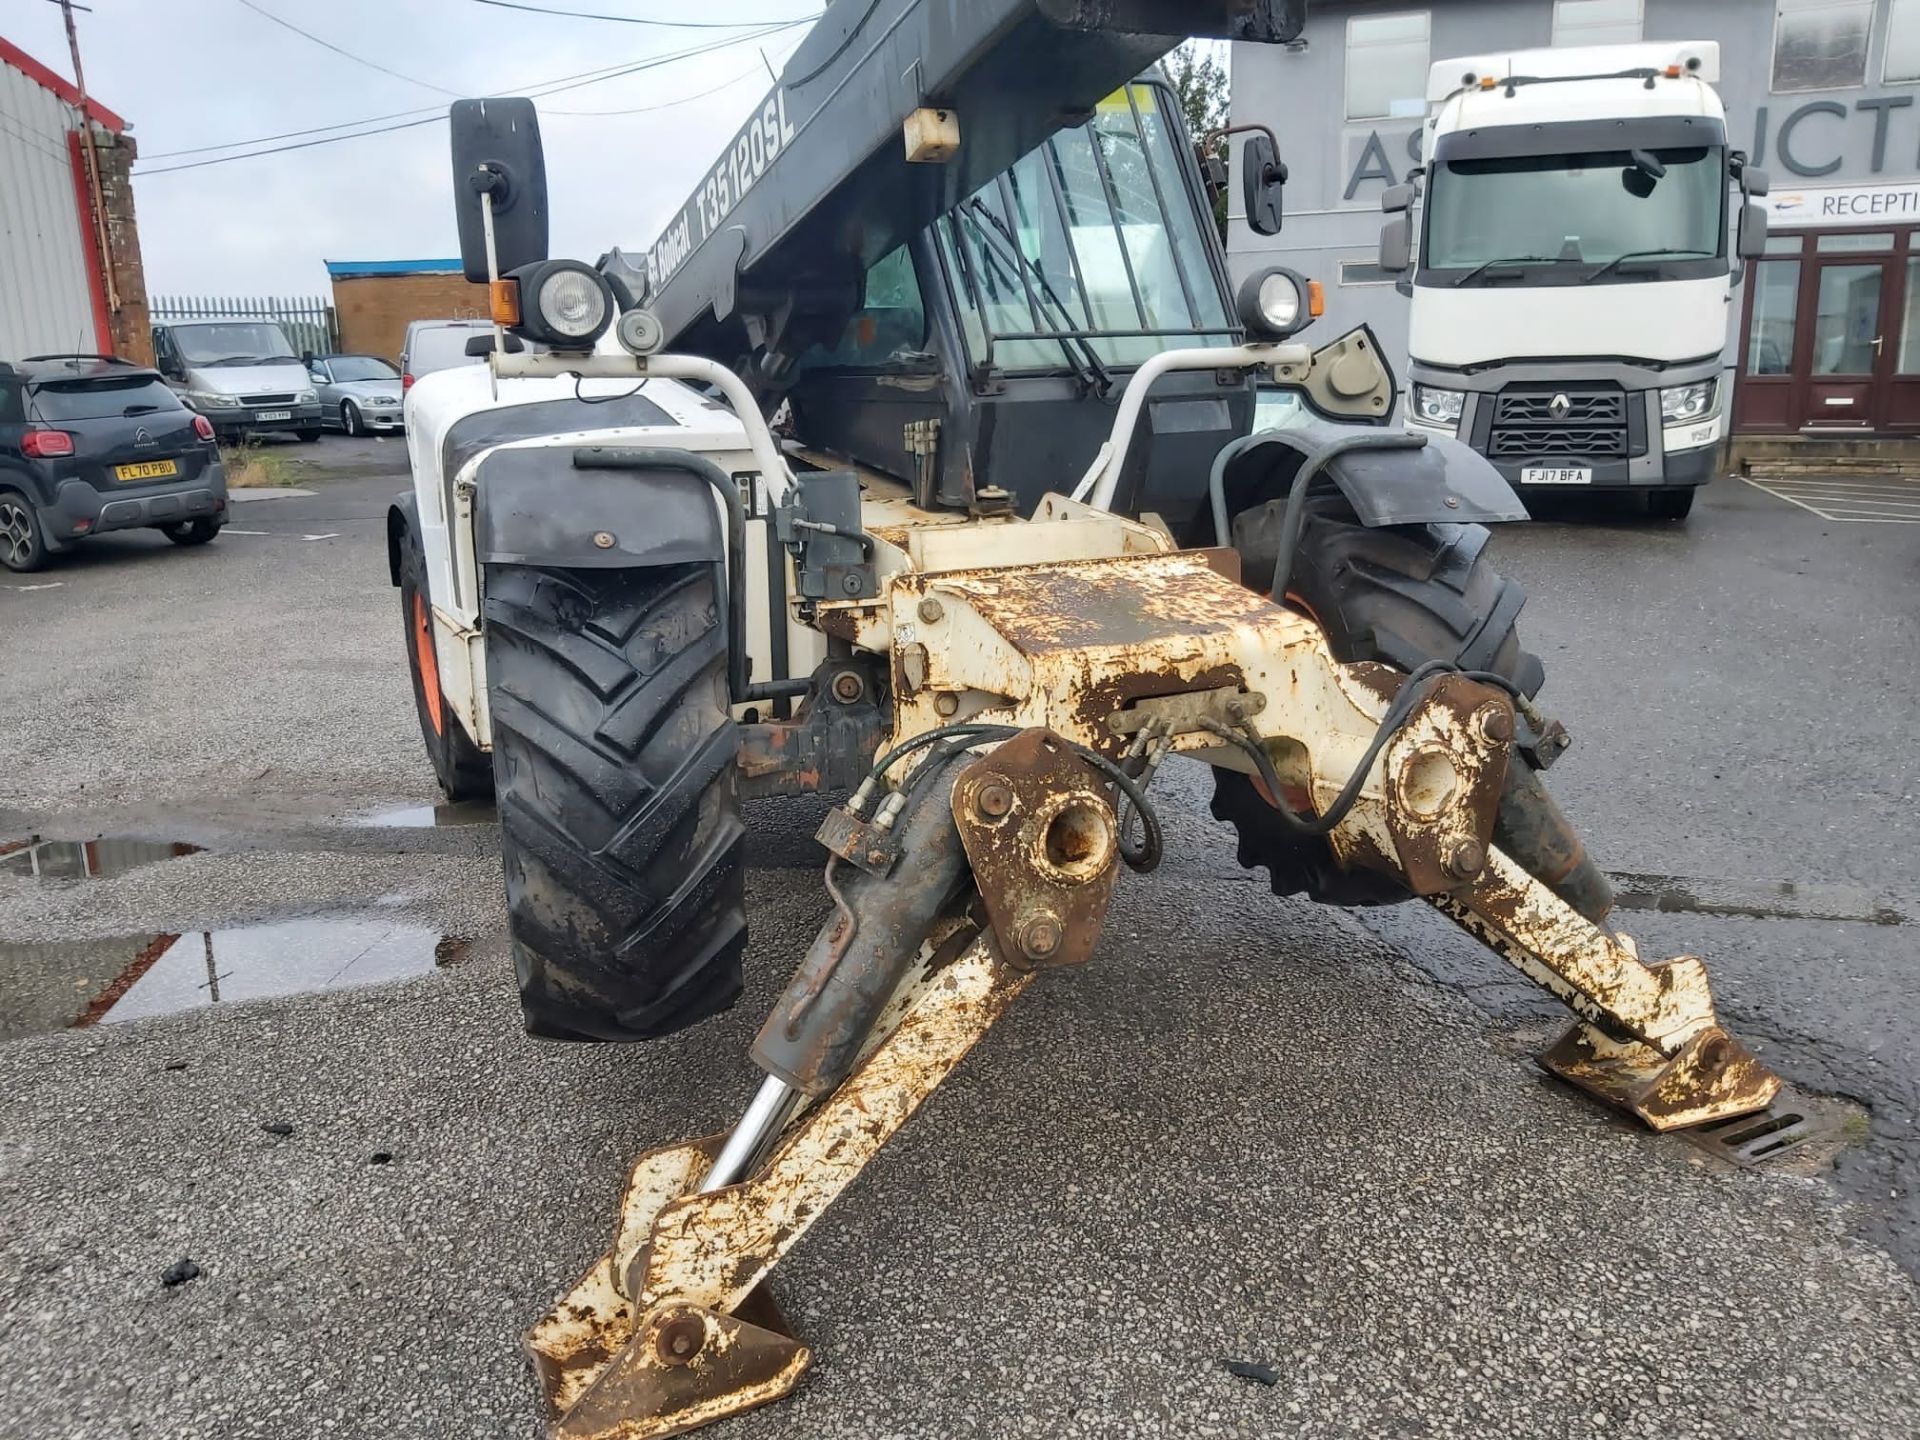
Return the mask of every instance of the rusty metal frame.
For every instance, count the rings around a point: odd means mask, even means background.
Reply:
[[[727,1137],[723,1134],[648,1152],[634,1165],[623,1199],[615,1244],[526,1337],[548,1399],[555,1440],[654,1440],[767,1402],[788,1392],[808,1367],[810,1352],[777,1327],[752,1320],[765,1276],[951,1072],[1034,977],[1002,964],[991,937],[982,932],[955,960],[918,971],[903,990],[892,1031],[877,1042],[845,1082],[800,1118],[764,1166],[743,1183],[702,1193],[694,1189]],[[687,1350],[666,1364],[677,1335]]]
[[[1246,589],[1208,552],[1178,552],[1155,529],[1051,496],[1034,522],[915,525],[884,497],[891,532],[876,529],[881,595],[818,608],[819,628],[890,667],[892,746],[966,720],[1019,731],[956,770],[948,799],[976,884],[937,921],[844,1079],[789,1122],[757,1169],[715,1167],[726,1134],[651,1151],[632,1169],[613,1246],[528,1337],[562,1440],[652,1440],[779,1398],[796,1384],[810,1361],[765,1294],[766,1276],[1042,969],[1090,956],[1110,898],[1119,846],[1113,806],[1076,744],[1116,761],[1172,749],[1279,784],[1279,800],[1322,814],[1335,858],[1396,877],[1569,1006],[1580,1022],[1540,1059],[1553,1072],[1661,1130],[1747,1113],[1769,1104],[1780,1082],[1720,1027],[1700,960],[1643,964],[1631,940],[1582,915],[1494,840],[1517,729],[1511,697],[1465,674],[1410,679],[1382,665],[1336,663],[1318,626]],[[873,851],[881,821],[853,818],[823,831],[876,874],[912,859]],[[900,785],[932,754],[928,746],[898,759],[889,778]]]

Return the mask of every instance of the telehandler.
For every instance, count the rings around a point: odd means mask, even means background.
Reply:
[[[1151,782],[1170,754],[1213,766],[1213,809],[1275,891],[1347,906],[1423,898],[1566,1003],[1576,1021],[1541,1063],[1659,1130],[1763,1109],[1780,1083],[1719,1025],[1699,959],[1646,963],[1606,921],[1611,891],[1540,779],[1570,741],[1536,701],[1544,673],[1515,631],[1523,594],[1486,563],[1487,524],[1525,517],[1508,485],[1465,444],[1394,427],[1394,381],[1364,328],[1315,349],[1295,338],[1319,309],[1317,287],[1281,268],[1230,283],[1202,167],[1157,60],[1188,35],[1282,43],[1300,33],[1303,0],[832,0],[775,84],[649,251],[587,263],[547,257],[547,197],[535,108],[525,99],[458,101],[450,117],[463,258],[496,320],[486,363],[425,376],[406,401],[414,489],[389,514],[390,551],[426,748],[449,796],[497,798],[517,980],[530,1032],[564,1040],[640,1041],[677,1031],[735,1002],[746,938],[743,806],[769,794],[846,793],[819,828],[833,910],[751,1047],[765,1081],[730,1131],[648,1152],[633,1166],[611,1248],[528,1334],[558,1437],[660,1437],[784,1395],[809,1363],[766,1292],[769,1272],[1029,983],[1092,957],[1119,870],[1152,871],[1165,843]],[[1244,127],[1235,198],[1256,230],[1279,229],[1286,167],[1265,127]]]

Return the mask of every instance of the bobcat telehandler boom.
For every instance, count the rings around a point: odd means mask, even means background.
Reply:
[[[1762,1109],[1780,1083],[1720,1027],[1698,959],[1649,964],[1606,921],[1611,892],[1540,780],[1569,739],[1534,701],[1544,675],[1514,631],[1522,594],[1487,566],[1483,524],[1525,514],[1488,462],[1455,441],[1392,430],[1393,382],[1364,329],[1315,350],[1293,338],[1316,309],[1313,287],[1277,268],[1230,286],[1201,169],[1156,60],[1187,35],[1285,42],[1303,23],[1298,0],[832,0],[769,94],[644,258],[549,259],[538,119],[527,100],[460,101],[451,120],[464,261],[496,317],[488,363],[425,376],[407,398],[414,489],[388,517],[423,737],[450,796],[497,795],[516,970],[529,1031],[550,1038],[640,1040],[679,1030],[735,1001],[745,940],[742,803],[767,794],[851,791],[820,827],[832,913],[757,1035],[751,1057],[767,1078],[730,1131],[645,1153],[632,1169],[611,1248],[528,1335],[558,1437],[667,1436],[784,1395],[809,1363],[765,1291],[769,1272],[1039,972],[1091,958],[1119,869],[1152,870],[1164,841],[1149,785],[1169,754],[1213,766],[1214,810],[1276,890],[1349,905],[1422,897],[1569,1005],[1576,1021],[1541,1063],[1658,1129]],[[1237,197],[1257,229],[1279,228],[1284,171],[1270,135],[1253,127]]]

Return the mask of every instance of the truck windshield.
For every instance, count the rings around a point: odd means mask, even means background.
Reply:
[[[1173,101],[1165,87],[1136,82],[1101,103],[1089,124],[1062,132],[978,191],[935,225],[939,245],[974,362],[1006,371],[1065,370],[1137,365],[1162,350],[1235,335],[1204,240],[1195,195],[1181,169],[1166,111]]]
[[[1721,149],[1705,146],[1647,151],[1665,172],[1655,177],[1626,150],[1443,160],[1429,177],[1422,269],[1443,272],[1436,281],[1488,285],[1513,282],[1522,261],[1528,278],[1572,282],[1596,275],[1595,266],[1625,261],[1608,271],[1608,278],[1635,279],[1664,261],[1711,261],[1720,255],[1725,184]]]

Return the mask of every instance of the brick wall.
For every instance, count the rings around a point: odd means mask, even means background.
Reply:
[[[343,352],[374,354],[398,365],[407,325],[413,320],[486,318],[486,286],[470,283],[457,273],[336,277],[331,281]]]
[[[141,364],[153,364],[149,314],[130,174],[137,150],[132,136],[116,135],[97,124],[93,130],[106,226],[111,294],[116,303],[108,305],[113,353]]]

